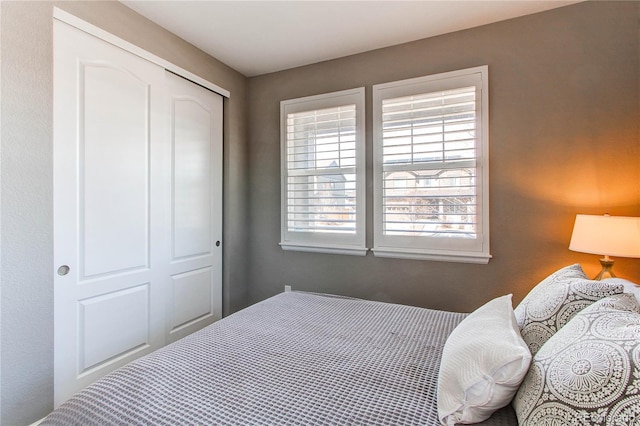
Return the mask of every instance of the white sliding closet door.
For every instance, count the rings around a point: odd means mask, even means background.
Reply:
[[[54,21],[54,202],[55,406],[103,375],[126,363],[221,317],[221,248],[215,244],[221,239],[222,98],[216,94],[167,72],[159,66],[61,22]]]
[[[171,285],[168,309],[170,321],[168,331],[170,341],[174,341],[222,316],[221,287],[222,252],[220,248],[222,232],[222,97],[173,74],[166,72],[171,102],[171,142],[172,156],[171,179],[171,260],[170,265]]]

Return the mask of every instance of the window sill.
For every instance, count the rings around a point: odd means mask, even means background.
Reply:
[[[423,250],[416,250],[396,248],[374,248],[372,251],[376,257],[384,257],[404,259],[441,261],[462,263],[487,264],[492,256],[486,253],[455,251],[443,252],[445,251],[431,252]]]
[[[279,244],[283,250],[290,251],[297,251],[318,253],[347,255],[366,256],[368,249],[366,248],[343,246],[331,246],[311,245],[291,243],[285,243],[283,242]]]

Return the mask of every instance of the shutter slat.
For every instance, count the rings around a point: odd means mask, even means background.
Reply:
[[[400,236],[405,235],[414,235],[422,237],[443,238],[449,235],[453,237],[472,238],[476,238],[477,234],[474,232],[446,232],[445,230],[431,231],[420,230],[402,229],[385,229],[385,233],[388,235],[396,235]]]

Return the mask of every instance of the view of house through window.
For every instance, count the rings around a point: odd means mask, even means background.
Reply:
[[[287,193],[288,202],[287,217],[287,226],[289,231],[356,233],[356,105],[346,105],[327,109],[287,114],[287,156],[288,170]]]
[[[476,111],[475,86],[457,89],[382,100],[383,192],[382,196],[384,233],[388,235],[423,235],[441,238],[476,238],[476,210],[475,159]]]

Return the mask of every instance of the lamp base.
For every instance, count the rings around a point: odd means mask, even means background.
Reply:
[[[598,275],[593,280],[600,280],[608,278],[615,278],[616,276],[613,271],[612,268],[614,264],[614,260],[605,258],[599,259],[602,268]]]

